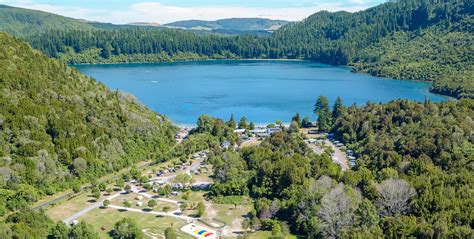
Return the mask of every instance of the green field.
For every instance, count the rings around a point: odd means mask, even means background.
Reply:
[[[178,229],[186,224],[186,222],[173,217],[161,217],[154,215],[148,214],[129,211],[124,211],[122,212],[116,209],[110,208],[105,209],[95,209],[86,214],[78,219],[79,221],[83,220],[92,225],[102,238],[112,238],[109,234],[112,229],[113,231],[114,223],[126,217],[134,219],[142,230],[146,230],[146,233],[152,233],[160,239],[160,235],[164,235],[165,228],[172,226],[178,234],[180,238],[192,238],[183,233]]]

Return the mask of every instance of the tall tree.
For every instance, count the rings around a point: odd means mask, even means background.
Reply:
[[[126,239],[140,239],[145,238],[145,236],[141,230],[139,228],[136,222],[131,218],[126,217],[115,223],[114,228],[113,234],[115,238]]]
[[[390,179],[382,181],[377,187],[377,190],[380,196],[376,203],[379,209],[379,213],[383,216],[393,216],[405,213],[408,209],[408,203],[411,198],[416,195],[416,191],[409,183],[404,180],[400,179]]]
[[[354,213],[358,206],[358,201],[361,199],[352,197],[346,192],[343,184],[340,184],[324,195],[321,201],[321,207],[318,213],[319,218],[321,219],[323,232],[327,237],[333,238],[337,238],[344,231],[349,229],[353,225],[354,221]],[[361,197],[356,192],[357,197]]]
[[[335,120],[342,115],[344,106],[343,107],[342,99],[338,96],[335,102],[333,107],[332,116],[333,120]]]
[[[314,106],[314,110],[313,111],[318,117],[317,124],[318,122],[318,127],[320,131],[329,131],[331,127],[332,122],[331,117],[331,113],[330,111],[328,99],[324,96],[319,96]]]
[[[240,120],[238,124],[238,128],[241,129],[247,129],[248,125],[247,124],[247,120],[245,116],[243,116]]]
[[[297,114],[292,117],[292,122],[295,121],[297,122],[300,127],[301,125],[301,118],[299,113],[295,113]]]
[[[234,117],[234,116],[232,113],[231,116],[228,122],[227,123],[227,124],[230,128],[235,129],[236,127],[236,123]]]

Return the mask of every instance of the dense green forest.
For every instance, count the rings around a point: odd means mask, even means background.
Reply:
[[[164,117],[153,112],[140,103],[132,95],[107,89],[105,85],[87,77],[55,59],[49,59],[43,54],[33,49],[25,43],[4,33],[0,33],[0,119],[0,215],[4,215],[9,210],[23,209],[43,195],[50,194],[95,180],[99,177],[131,165],[134,162],[163,158],[174,144],[175,127]]]
[[[474,101],[469,99],[439,103],[426,102],[418,103],[402,100],[394,101],[387,104],[368,104],[362,107],[352,106],[347,108],[337,103],[332,113],[323,97],[318,106],[317,114],[327,113],[325,123],[329,122],[329,130],[355,152],[358,158],[357,164],[353,169],[343,173],[332,161],[329,150],[319,157],[307,147],[297,129],[303,124],[296,115],[289,129],[274,134],[257,147],[244,148],[239,152],[231,151],[215,151],[210,160],[214,166],[214,178],[217,182],[211,189],[210,196],[218,200],[223,197],[237,195],[249,195],[254,199],[255,211],[250,212],[244,224],[249,229],[265,229],[284,233],[285,229],[309,238],[468,238],[474,237],[472,210],[474,178],[472,177],[474,152]]]
[[[78,20],[40,11],[18,8],[8,6],[0,4],[0,31],[2,31],[19,36],[24,36],[40,31],[44,31],[53,29],[58,30],[67,30],[76,29],[87,30],[95,28],[85,22],[83,22]]]

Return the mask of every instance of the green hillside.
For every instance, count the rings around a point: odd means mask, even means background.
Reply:
[[[281,27],[289,23],[288,21],[279,20],[275,20],[260,18],[232,18],[228,19],[222,19],[214,21],[191,20],[179,21],[163,25],[165,26],[185,29],[190,29],[215,30],[225,30],[248,31],[271,31],[276,30]]]
[[[0,5],[0,31],[8,32],[14,35],[27,35],[36,32],[53,29],[59,30],[82,29],[93,29],[93,27],[87,23],[82,21],[50,13],[34,10],[12,7],[4,5]]]
[[[5,211],[5,206],[10,210],[19,209],[36,200],[38,194],[49,194],[96,179],[101,176],[129,166],[134,162],[160,158],[174,145],[174,128],[164,117],[153,112],[141,104],[129,94],[109,90],[106,86],[80,73],[57,60],[48,58],[25,43],[4,33],[0,33],[0,118],[0,196],[0,217]]]

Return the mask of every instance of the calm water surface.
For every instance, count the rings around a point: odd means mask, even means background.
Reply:
[[[312,62],[300,61],[207,61],[203,62],[135,64],[95,65],[86,65],[76,66],[80,71],[104,83],[110,88],[132,93],[141,101],[154,110],[166,115],[174,122],[180,124],[194,124],[199,115],[207,114],[227,120],[232,113],[237,119],[245,115],[249,121],[253,121],[258,124],[263,124],[277,120],[287,122],[291,120],[291,116],[298,112],[303,116],[310,115],[313,119],[312,110],[316,98],[320,95],[326,95],[332,103],[337,96],[341,96],[345,105],[358,104],[364,104],[368,101],[377,102],[386,102],[400,98],[422,101],[427,97],[433,101],[442,101],[448,98],[430,93],[428,83],[377,78],[368,75],[351,73],[349,68],[331,66]]]

